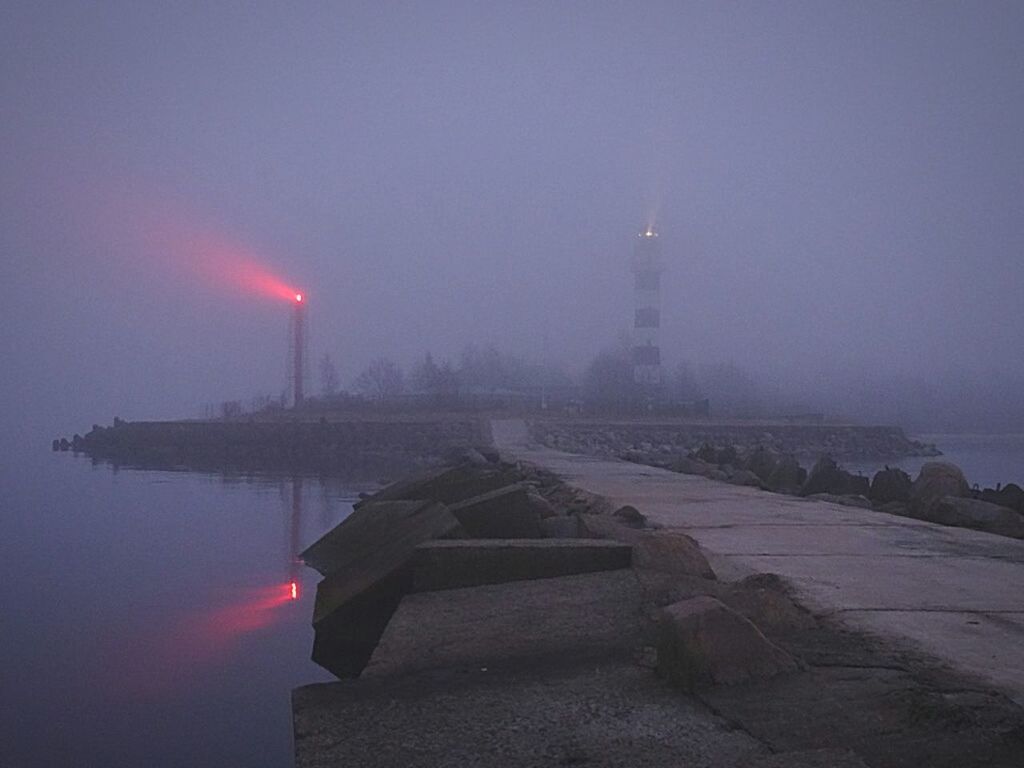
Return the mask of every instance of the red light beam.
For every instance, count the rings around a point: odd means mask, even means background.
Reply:
[[[191,207],[152,190],[143,193],[123,191],[111,194],[102,210],[97,212],[94,223],[119,252],[130,255],[130,264],[143,268],[145,274],[152,274],[152,267],[179,274],[190,280],[199,280],[205,285],[288,302],[302,302],[301,292],[267,265],[267,260],[238,238],[225,234],[221,223],[200,214]]]

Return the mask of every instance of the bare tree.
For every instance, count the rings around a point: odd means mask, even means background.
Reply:
[[[355,387],[358,392],[377,401],[383,401],[394,397],[404,392],[404,377],[400,368],[393,362],[385,358],[377,358],[357,377]]]
[[[436,393],[438,387],[440,375],[440,370],[434,361],[431,354],[427,352],[424,358],[414,366],[410,377],[412,385],[415,391],[432,394]]]
[[[338,393],[340,387],[338,371],[329,354],[324,354],[319,364],[321,381],[321,394],[325,397],[330,397]]]
[[[244,412],[241,402],[236,400],[222,402],[220,407],[221,417],[226,420],[240,417]]]

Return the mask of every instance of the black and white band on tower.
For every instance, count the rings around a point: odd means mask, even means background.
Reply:
[[[637,384],[655,387],[662,383],[662,371],[659,341],[660,327],[660,276],[663,269],[658,236],[651,225],[640,233],[635,243],[632,267],[634,279],[635,311],[632,354],[634,379]]]

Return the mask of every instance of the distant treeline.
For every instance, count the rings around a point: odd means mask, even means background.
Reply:
[[[532,362],[491,345],[466,345],[455,360],[439,359],[427,352],[406,370],[390,358],[378,356],[352,378],[344,390],[337,368],[329,354],[320,358],[318,395],[309,397],[305,407],[352,410],[413,410],[425,408],[463,409],[509,407],[530,410],[539,408],[582,413],[653,412],[733,418],[897,424],[913,432],[972,431],[1024,431],[1024,381],[967,371],[937,379],[885,377],[866,372],[849,376],[797,381],[811,372],[795,372],[789,382],[755,372],[734,362],[695,365],[685,361],[667,369],[659,386],[641,385],[635,381],[628,342],[622,340],[601,350],[579,373],[571,374],[559,365]],[[287,392],[278,397],[262,396],[245,403],[234,400],[206,408],[205,417],[235,418],[248,414],[286,409]]]

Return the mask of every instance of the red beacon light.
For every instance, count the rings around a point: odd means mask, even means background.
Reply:
[[[297,292],[294,296],[296,303],[302,303],[303,301],[303,294]]]
[[[295,580],[289,583],[289,600],[297,600],[299,595],[298,594],[298,584]]]

